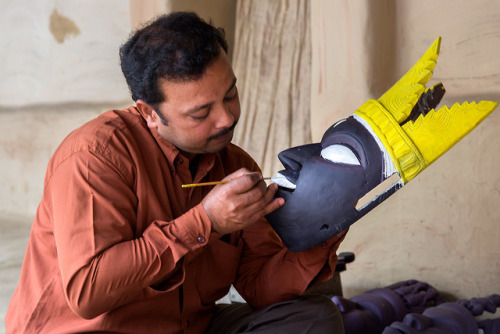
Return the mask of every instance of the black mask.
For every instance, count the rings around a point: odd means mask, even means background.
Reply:
[[[369,100],[348,118],[336,123],[325,132],[320,143],[295,147],[281,152],[278,156],[285,168],[272,179],[280,186],[275,197],[285,198],[285,205],[266,216],[270,223],[289,250],[300,251],[310,248],[336,235],[347,228],[412,179],[466,135],[495,109],[498,103],[486,101],[457,104],[450,108],[445,106],[435,110],[445,91],[442,84],[437,84],[430,90],[424,86],[431,77],[439,53],[440,39],[439,37],[417,63],[399,81],[377,100]]]
[[[352,116],[328,128],[320,143],[294,147],[281,152],[278,157],[286,169],[279,172],[295,185],[296,189],[290,189],[280,186],[275,196],[285,198],[285,205],[266,217],[287,247],[294,252],[307,249],[334,236],[351,225],[393,192],[388,192],[382,197],[359,210],[356,207],[358,200],[384,180],[384,157],[374,137],[361,123]]]

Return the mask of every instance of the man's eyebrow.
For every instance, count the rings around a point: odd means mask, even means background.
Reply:
[[[188,115],[197,112],[199,110],[209,107],[214,103],[212,102],[211,102],[198,106],[194,107],[186,111],[185,114]]]
[[[212,102],[211,102],[198,106],[196,106],[186,111],[185,114],[188,115],[196,112],[202,109],[209,107],[214,103]],[[225,94],[227,95],[235,86],[236,84],[237,78],[235,77],[232,82]]]
[[[237,79],[235,76],[231,85],[227,91],[226,90],[226,95],[235,87],[237,80]]]

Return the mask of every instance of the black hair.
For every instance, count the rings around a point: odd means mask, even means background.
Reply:
[[[130,37],[120,48],[120,58],[122,70],[134,101],[141,99],[154,106],[166,100],[160,89],[160,81],[164,79],[179,82],[199,79],[204,73],[206,68],[219,56],[221,47],[227,54],[228,48],[223,28],[217,28],[201,19],[197,14],[189,12],[177,12],[160,16],[139,30],[133,33]]]

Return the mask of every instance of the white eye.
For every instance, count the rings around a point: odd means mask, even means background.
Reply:
[[[351,149],[346,146],[338,144],[328,146],[321,151],[321,156],[325,159],[335,163],[339,163],[353,165],[360,165],[360,162],[356,156]]]

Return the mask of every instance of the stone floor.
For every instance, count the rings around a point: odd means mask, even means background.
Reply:
[[[30,232],[31,222],[31,218],[15,217],[9,217],[1,216],[0,219],[0,333],[5,333],[4,317],[12,294],[17,284],[21,266]]]

